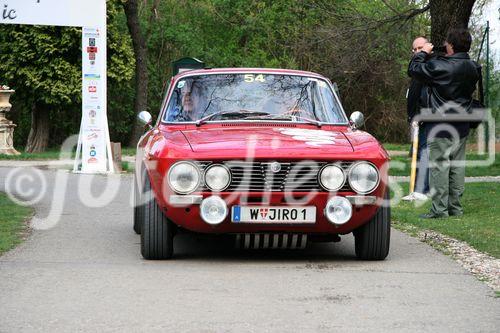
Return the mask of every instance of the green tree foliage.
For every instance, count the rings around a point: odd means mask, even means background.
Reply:
[[[151,26],[150,37],[148,41],[151,79],[150,104],[152,110],[158,109],[171,72],[170,63],[179,57],[190,56],[201,58],[209,67],[262,67],[299,68],[300,64],[296,62],[296,41],[301,39],[303,27],[313,22],[316,11],[297,1],[278,0],[274,1],[248,1],[236,0],[230,1],[220,0],[191,2],[166,0],[161,2],[156,18]],[[144,7],[144,17],[148,17],[149,7]]]
[[[428,15],[415,16],[408,20],[402,14],[392,21],[388,19],[418,7],[410,1],[385,1],[390,7],[379,1],[370,2],[358,0],[272,0],[216,0],[182,1],[166,0],[161,2],[154,24],[149,24],[150,5],[143,8],[144,26],[150,25],[151,31],[148,43],[149,49],[151,74],[150,109],[156,111],[161,102],[170,70],[170,62],[182,56],[193,56],[203,60],[209,67],[275,67],[311,70],[323,74],[339,84],[342,98],[348,113],[358,109],[368,117],[368,129],[383,140],[400,140],[406,137],[407,129],[405,123],[406,104],[405,95],[408,81],[406,67],[409,61],[412,38],[417,35],[428,33],[429,19]]]

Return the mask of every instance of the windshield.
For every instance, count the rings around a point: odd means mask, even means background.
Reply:
[[[345,117],[327,82],[323,80],[301,76],[268,74],[219,74],[215,75],[204,75],[187,77],[177,82],[170,99],[164,117],[164,121],[171,122],[194,122],[202,120],[213,121],[244,120],[281,120],[303,122],[312,120],[324,123],[347,123]]]

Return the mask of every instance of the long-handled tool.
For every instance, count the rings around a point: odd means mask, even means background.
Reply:
[[[411,171],[410,178],[410,182],[409,191],[410,195],[414,192],[416,180],[417,166],[418,144],[419,146],[419,127],[417,122],[412,122],[412,143],[413,141],[412,150]]]

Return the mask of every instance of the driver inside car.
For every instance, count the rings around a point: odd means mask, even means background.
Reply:
[[[195,111],[196,113],[196,105],[191,91],[185,90],[181,95],[181,104],[177,103],[175,106],[171,116],[169,117],[168,121],[192,121],[196,120]]]

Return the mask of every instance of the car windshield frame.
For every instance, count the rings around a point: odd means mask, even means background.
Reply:
[[[318,74],[310,73],[290,73],[285,71],[267,72],[269,71],[262,72],[257,70],[255,71],[236,71],[232,72],[224,71],[218,71],[203,73],[198,72],[194,73],[186,73],[173,80],[169,86],[164,100],[162,104],[161,115],[158,120],[161,124],[170,125],[197,125],[200,120],[180,121],[167,121],[167,114],[169,106],[175,89],[180,81],[193,77],[215,75],[244,75],[248,74],[257,75],[294,76],[309,78],[310,79],[324,82],[334,97],[334,101],[339,111],[339,115],[343,118],[344,122],[320,122],[321,125],[344,126],[349,126],[349,121],[339,97],[336,93],[331,82]],[[311,124],[311,121],[304,121],[296,120],[292,121],[287,119],[266,119],[229,119],[209,120],[202,122],[207,124],[216,123],[280,123]]]

